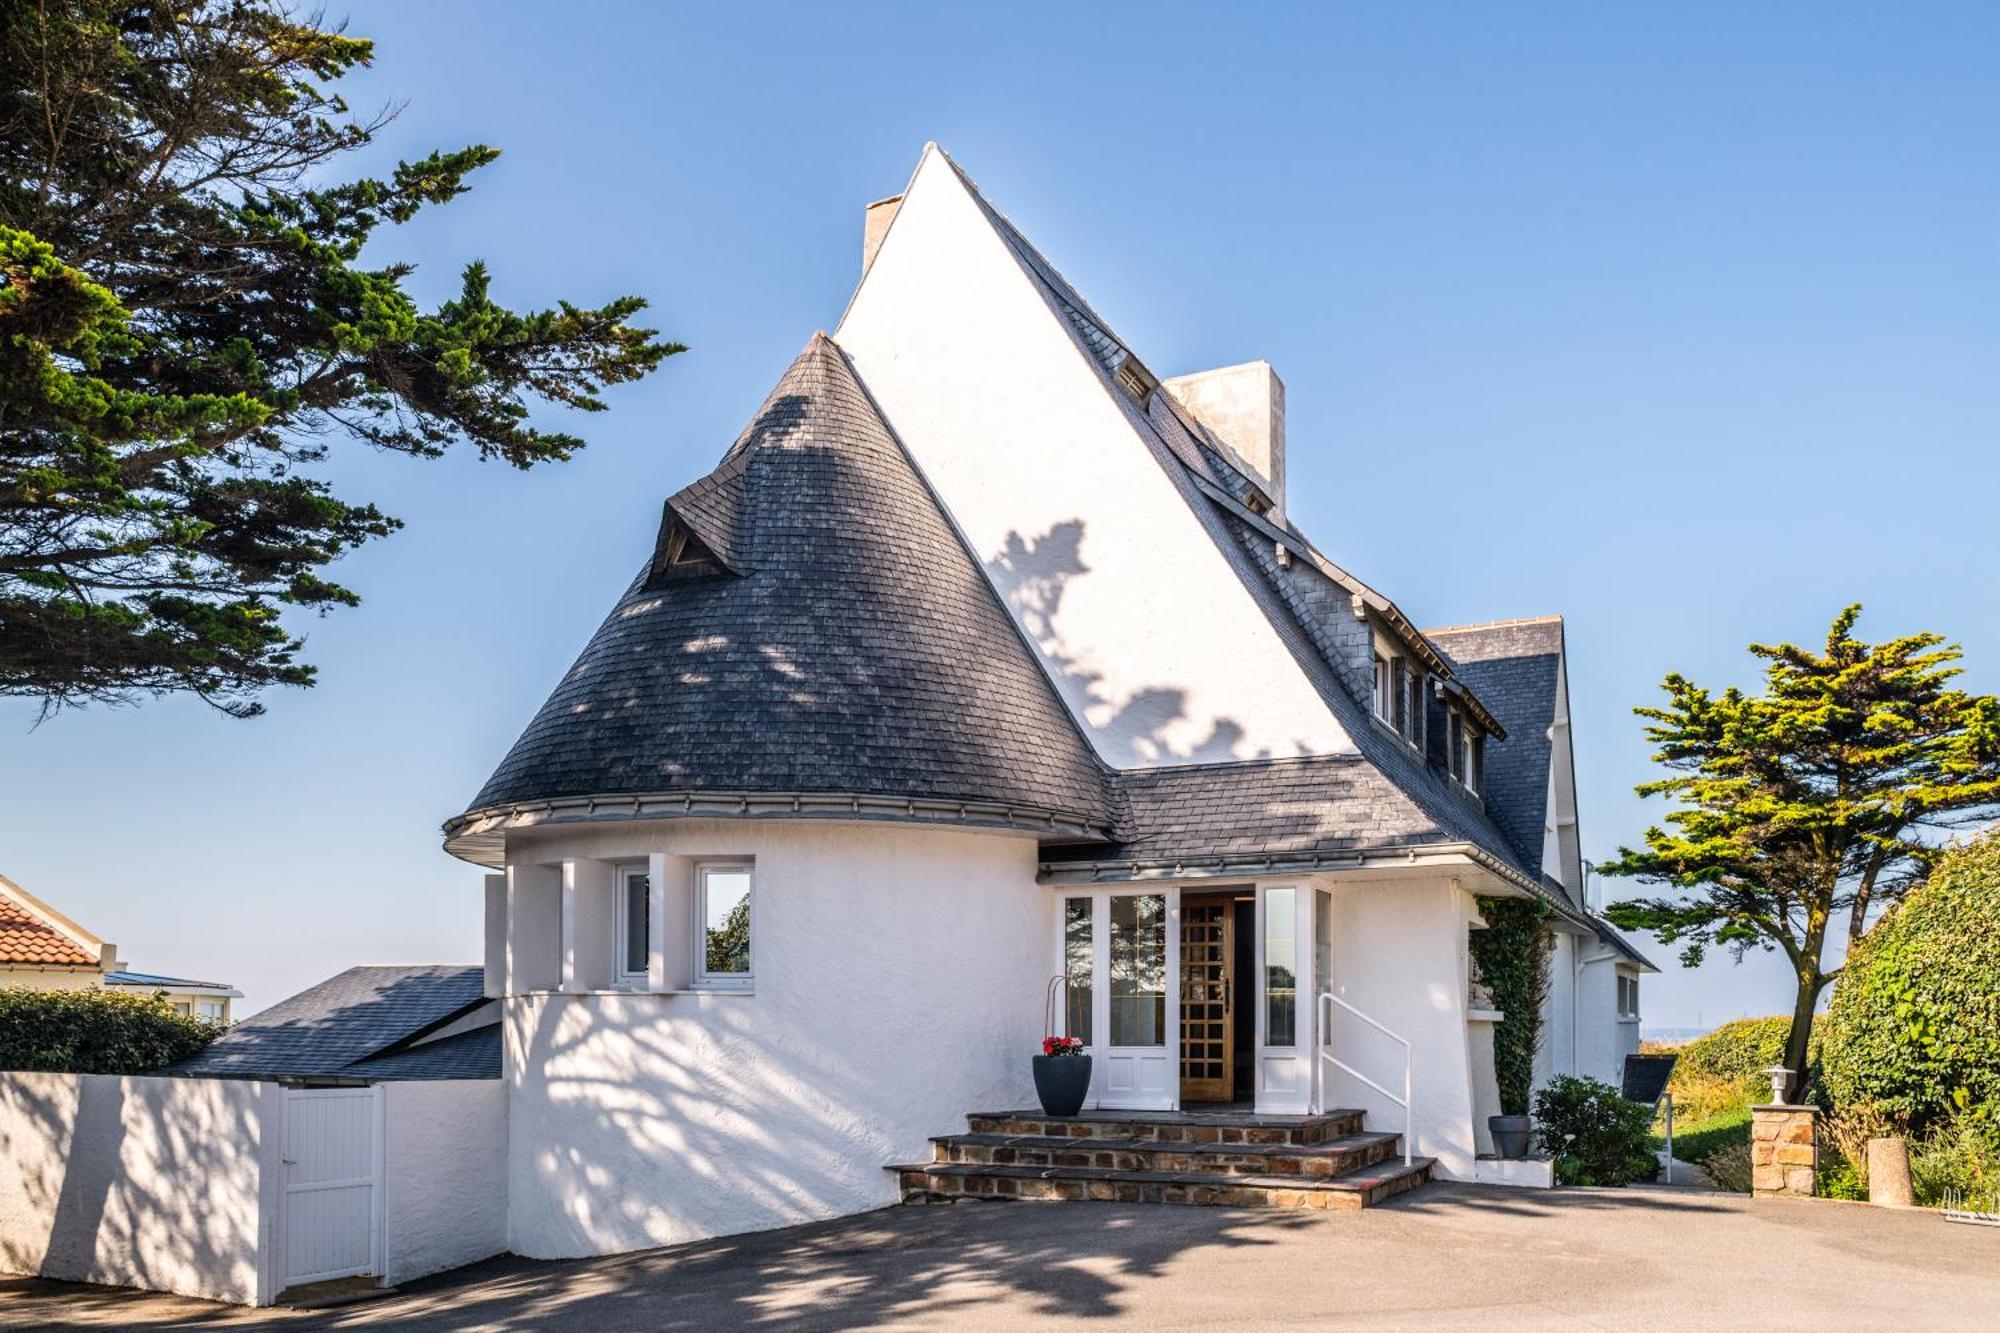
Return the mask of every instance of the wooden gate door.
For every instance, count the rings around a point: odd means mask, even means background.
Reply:
[[[1181,898],[1180,1097],[1183,1106],[1191,1102],[1228,1102],[1234,1099],[1233,986],[1234,935],[1232,901],[1228,896],[1197,897],[1185,895]]]

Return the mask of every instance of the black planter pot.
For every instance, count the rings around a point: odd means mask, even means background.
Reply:
[[[1533,1118],[1526,1115],[1495,1115],[1488,1118],[1489,1129],[1495,1153],[1502,1158],[1517,1159],[1526,1157],[1530,1151],[1533,1133]]]
[[[1034,1079],[1039,1099],[1045,1113],[1052,1116],[1073,1117],[1079,1112],[1087,1095],[1091,1072],[1091,1057],[1087,1055],[1050,1056],[1039,1055],[1032,1057]]]

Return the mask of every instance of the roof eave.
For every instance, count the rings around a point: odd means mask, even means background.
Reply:
[[[685,818],[866,820],[997,829],[1031,833],[1044,840],[1110,842],[1114,836],[1110,816],[1022,804],[939,797],[894,796],[833,792],[757,792],[692,790],[634,794],[601,794],[509,803],[473,810],[447,821],[443,828],[447,853],[496,870],[505,866],[505,835],[527,829],[583,823]]]

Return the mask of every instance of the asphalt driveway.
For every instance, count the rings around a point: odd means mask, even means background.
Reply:
[[[393,1297],[329,1312],[246,1311],[171,1298],[36,1281],[0,1279],[0,1328],[216,1328],[478,1330],[573,1328],[593,1333],[743,1327],[828,1330],[873,1327],[1006,1329],[1089,1323],[1164,1329],[1298,1326],[1402,1330],[1474,1327],[1488,1333],[1557,1327],[1703,1330],[1964,1329],[2000,1321],[2000,1230],[1948,1224],[1934,1216],[1820,1201],[1764,1201],[1688,1191],[1522,1191],[1439,1185],[1357,1214],[1315,1214],[1096,1204],[981,1203],[892,1209],[846,1220],[626,1256],[560,1263],[496,1260],[413,1285]]]

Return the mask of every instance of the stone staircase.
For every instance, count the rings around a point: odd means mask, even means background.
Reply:
[[[1355,1210],[1419,1187],[1431,1178],[1431,1158],[1402,1162],[1401,1135],[1363,1132],[1363,1112],[1337,1109],[1311,1116],[1264,1116],[1232,1111],[1155,1113],[1104,1111],[1063,1118],[1032,1111],[971,1113],[967,1133],[933,1138],[933,1161],[893,1166],[905,1203],[983,1199],[1061,1200]]]

